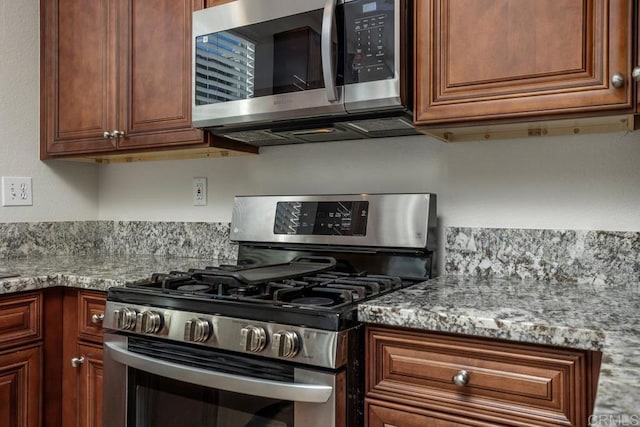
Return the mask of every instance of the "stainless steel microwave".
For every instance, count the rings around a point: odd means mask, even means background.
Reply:
[[[194,125],[245,143],[261,145],[361,138],[416,133],[411,123],[409,47],[411,43],[409,0],[237,0],[232,2],[193,12],[192,112]]]

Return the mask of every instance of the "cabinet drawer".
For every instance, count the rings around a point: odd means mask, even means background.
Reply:
[[[106,295],[101,292],[96,292],[82,291],[78,293],[79,338],[85,340],[101,343],[103,339],[103,325],[104,311],[106,300]]]
[[[368,356],[373,359],[372,368],[367,376],[367,396],[393,401],[408,402],[414,406],[437,409],[486,419],[499,420],[507,425],[576,426],[586,424],[586,352],[471,338],[465,338],[396,330],[369,328],[367,336]],[[469,375],[465,385],[456,385],[452,378],[464,372]]]
[[[0,298],[0,348],[6,347],[16,344],[20,344],[41,339],[42,328],[41,327],[41,293],[29,293],[27,294],[20,294]]]
[[[395,405],[382,402],[374,401],[367,399],[365,402],[366,420],[365,425],[368,427],[423,427],[427,426],[432,427],[499,427],[498,424],[481,422],[447,414],[430,411],[418,410],[400,405]]]

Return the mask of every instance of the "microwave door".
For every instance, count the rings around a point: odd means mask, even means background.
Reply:
[[[337,32],[335,26],[335,14],[336,0],[300,0],[293,2],[289,0],[238,0],[233,2],[194,12],[193,17],[193,122],[196,127],[238,126],[298,118],[340,115],[345,113],[343,102],[343,88],[336,85],[335,66],[337,51]]]
[[[404,23],[400,20],[406,20],[406,5],[404,0],[355,0],[344,5],[344,31],[345,37],[344,62],[344,100],[348,113],[355,113],[393,109],[403,109],[407,102],[402,99],[402,84],[406,84],[402,73],[406,71],[401,68],[401,38],[406,37],[406,32],[401,30]]]

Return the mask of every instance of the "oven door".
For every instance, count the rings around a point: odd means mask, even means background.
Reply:
[[[336,22],[337,0],[237,0],[232,2],[193,12],[192,80],[193,84],[192,109],[193,125],[199,127],[268,123],[278,120],[306,117],[331,116],[345,113],[342,97],[343,88],[337,83],[338,33]]]
[[[254,426],[291,427],[299,426],[320,427],[344,425],[345,402],[344,373],[323,372],[289,367],[284,364],[267,360],[263,361],[193,347],[105,333],[103,425],[107,427],[156,427],[173,426],[192,427],[235,426],[250,427]]]

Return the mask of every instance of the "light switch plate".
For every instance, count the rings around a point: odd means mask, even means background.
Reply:
[[[2,182],[2,206],[29,206],[33,205],[32,190],[32,177],[7,177],[3,176],[1,180]]]

